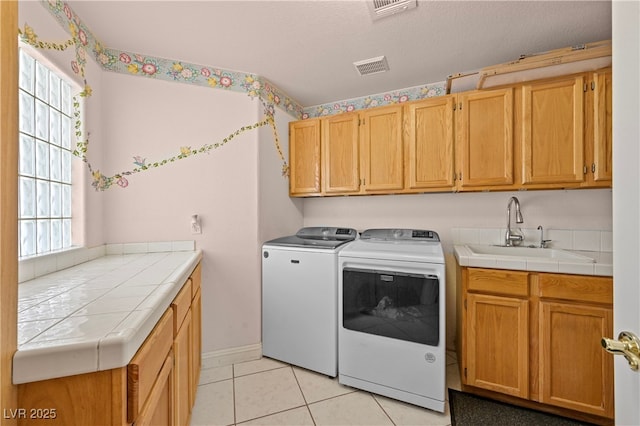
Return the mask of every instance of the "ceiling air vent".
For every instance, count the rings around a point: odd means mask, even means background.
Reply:
[[[389,67],[385,56],[381,56],[379,57],[373,58],[360,61],[354,63],[355,66],[360,75],[366,75],[384,72],[388,71]]]
[[[372,0],[369,4],[371,11],[372,16],[374,20],[389,16],[398,13],[403,12],[416,7],[417,5],[417,0]]]

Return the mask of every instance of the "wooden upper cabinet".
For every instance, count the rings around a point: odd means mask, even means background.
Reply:
[[[320,163],[321,159],[320,124],[320,119],[310,119],[301,121],[291,122],[289,125],[290,167],[289,188],[290,195],[308,196],[309,195],[319,195],[321,191],[321,174]]]
[[[495,90],[477,91],[463,93],[458,96],[457,113],[457,135],[458,157],[457,162],[459,185],[460,189],[467,189],[476,190],[480,187],[505,186],[514,184],[513,149],[513,127],[514,123],[513,94],[513,88]]]
[[[609,186],[612,179],[612,72],[611,69],[593,74],[593,91],[594,97],[593,118],[594,122],[593,129],[593,161],[590,168],[590,172],[594,175],[592,177],[595,182],[607,182]]]
[[[453,189],[454,184],[454,108],[455,96],[449,95],[411,103],[405,107],[405,121],[406,189],[413,190]]]
[[[380,191],[391,191],[403,189],[404,184],[402,124],[402,105],[393,105],[395,106],[376,108],[360,113],[361,123],[361,153],[360,157],[362,186],[365,192]]]
[[[454,190],[461,191],[610,187],[612,180],[612,77],[611,67],[596,71],[515,84],[488,90],[476,90],[376,108],[290,123],[290,196],[349,195],[431,192]]]
[[[523,184],[548,184],[550,188],[555,184],[575,184],[583,181],[584,152],[583,126],[584,122],[583,93],[584,76],[578,76],[555,80],[550,82],[524,85],[522,89],[523,115],[522,120]]]
[[[322,120],[323,178],[323,192],[328,194],[337,193],[349,193],[358,192],[360,188],[359,173],[359,153],[358,144],[359,130],[357,113],[352,113],[333,116]]]

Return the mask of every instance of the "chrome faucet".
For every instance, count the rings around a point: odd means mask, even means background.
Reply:
[[[541,225],[536,228],[540,231],[540,243],[539,248],[546,248],[548,243],[552,241],[553,240],[545,239],[544,238],[544,230],[542,226],[543,225]]]
[[[520,245],[523,241],[523,235],[520,233],[511,229],[511,205],[515,203],[515,220],[517,224],[523,223],[523,217],[521,213],[519,200],[515,197],[511,197],[508,202],[507,207],[507,228],[505,236],[505,246],[509,246]]]

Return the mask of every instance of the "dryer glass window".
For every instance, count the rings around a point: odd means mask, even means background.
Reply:
[[[439,282],[437,276],[374,271],[346,268],[343,271],[343,324],[344,328],[360,332],[436,346],[439,342]]]

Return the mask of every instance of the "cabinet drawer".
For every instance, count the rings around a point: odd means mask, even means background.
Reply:
[[[127,421],[134,422],[138,416],[141,408],[149,396],[173,343],[173,312],[171,308],[167,310],[136,354],[127,367]]]
[[[610,305],[613,303],[613,285],[612,278],[606,277],[599,277],[579,275],[549,274],[540,274],[539,279],[539,289],[541,298],[551,298],[584,302],[600,303]]]
[[[525,272],[518,272],[502,270],[468,268],[468,291],[480,291],[490,293],[515,296],[520,296],[525,297],[529,295],[528,280],[529,273]]]
[[[190,277],[186,282],[173,301],[171,305],[174,314],[173,319],[173,336],[176,336],[189,310],[192,297],[192,280]]]
[[[196,295],[201,286],[201,265],[199,262],[198,264],[194,270],[191,275],[192,286],[191,287],[191,298],[193,299]]]

